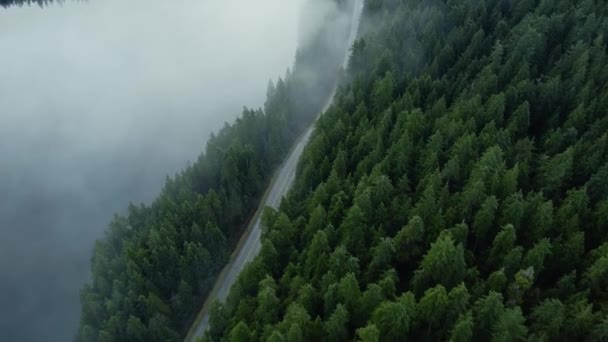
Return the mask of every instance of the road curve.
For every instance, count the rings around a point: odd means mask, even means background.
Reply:
[[[216,300],[224,302],[231,288],[243,267],[259,253],[261,246],[261,214],[262,210],[258,210],[250,222],[253,226],[242,239],[237,248],[236,256],[224,267],[198,316],[184,341],[188,342],[195,341],[198,337],[202,336],[209,326],[209,307]],[[277,208],[280,202],[290,189],[295,179],[297,164],[314,128],[313,123],[298,140],[269,186],[262,208],[266,206]],[[363,0],[355,0],[351,29],[348,47],[352,45],[357,35],[359,22],[363,7]],[[329,99],[322,112],[326,111],[333,101],[335,88],[327,99]],[[343,68],[346,69],[350,55],[348,50],[343,63]]]

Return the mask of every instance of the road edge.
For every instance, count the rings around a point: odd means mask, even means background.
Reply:
[[[184,340],[185,342],[194,341],[196,329],[215,300],[213,299],[221,287],[221,285],[238,256],[243,246],[252,232],[253,228],[267,206],[266,201],[271,191],[284,164],[288,161],[289,157],[305,137],[309,129],[315,125],[316,118],[312,124],[305,129],[295,141],[283,160],[280,164],[276,166],[271,178],[267,185],[256,210],[250,218],[247,225],[230,256],[229,260],[222,269],[214,281],[214,286],[206,297],[201,308],[192,323]]]

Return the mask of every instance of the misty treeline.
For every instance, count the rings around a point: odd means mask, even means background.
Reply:
[[[33,5],[44,6],[54,2],[52,1],[59,2],[63,2],[63,0],[0,0],[0,6],[5,7],[16,5],[20,6],[27,5]]]
[[[340,34],[347,41],[349,27],[335,27],[336,19],[329,16],[305,46],[301,46],[297,54],[292,72],[288,70],[284,77],[269,83],[264,108],[255,110],[245,108],[240,118],[209,138],[206,148],[197,161],[174,177],[168,179],[158,198],[149,205],[130,205],[126,214],[114,216],[104,238],[96,242],[92,259],[92,281],[81,290],[82,315],[77,339],[81,341],[177,341],[184,336],[220,271],[227,262],[248,221],[256,209],[273,172],[298,137],[317,115],[335,85],[346,46],[342,46],[342,53],[335,53],[336,45],[326,39],[329,31]],[[348,11],[349,4],[339,0],[340,10]],[[334,16],[342,15],[338,12],[332,12]]]
[[[608,339],[608,87],[608,4],[600,0],[367,0],[361,36],[354,44],[348,79],[339,92],[333,105],[320,119],[299,165],[295,186],[277,210],[265,209],[261,253],[242,272],[224,304],[213,305],[207,341],[388,341],[407,340],[580,341]]]

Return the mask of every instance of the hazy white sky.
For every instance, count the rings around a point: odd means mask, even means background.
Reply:
[[[167,173],[172,174],[183,167],[187,160],[195,160],[209,134],[239,115],[243,106],[258,107],[263,105],[268,79],[281,75],[292,64],[296,49],[301,1],[267,0],[90,0],[86,2],[70,2],[45,8],[32,7],[0,9],[0,275],[0,329],[5,339],[16,341],[70,341],[76,329],[79,313],[78,291],[87,277],[93,240],[99,237],[115,211],[121,210],[131,201],[148,201],[158,192]]]

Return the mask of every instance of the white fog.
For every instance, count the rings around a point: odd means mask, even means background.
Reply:
[[[89,265],[94,239],[101,237],[113,214],[124,210],[129,202],[148,202],[159,192],[166,175],[175,173],[197,157],[210,133],[222,127],[225,121],[232,122],[245,106],[257,108],[263,105],[268,80],[277,78],[292,64],[297,42],[300,1],[196,0],[162,1],[158,0],[97,0],[86,2],[66,2],[45,7],[11,7],[0,10],[0,272],[0,328],[6,341],[67,341],[73,339],[78,323],[80,309],[78,291],[89,276]]]

